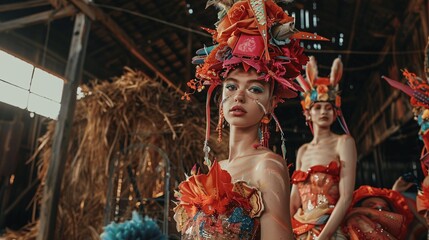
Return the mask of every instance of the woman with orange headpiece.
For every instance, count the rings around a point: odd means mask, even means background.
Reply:
[[[300,88],[293,80],[297,77],[308,59],[303,53],[303,49],[299,44],[299,39],[305,38],[323,40],[317,35],[299,32],[294,29],[294,19],[285,12],[272,0],[261,0],[223,1],[209,0],[208,5],[216,4],[222,8],[216,30],[209,30],[217,44],[197,51],[198,56],[193,59],[198,65],[196,73],[197,79],[190,81],[187,85],[196,91],[200,91],[208,84],[206,138],[204,143],[205,163],[210,169],[207,175],[195,173],[179,185],[179,190],[176,195],[179,202],[174,211],[178,230],[184,239],[293,239],[289,211],[289,181],[287,164],[284,158],[272,152],[268,147],[268,124],[273,118],[281,130],[273,110],[283,98],[294,97]],[[210,95],[216,86],[222,86],[222,99],[220,103],[219,124],[219,134],[225,120],[230,126],[228,159],[218,162],[211,162],[208,156],[209,151],[208,142],[210,130]],[[185,94],[184,99],[188,99],[190,94]]]
[[[296,161],[296,169],[292,176],[292,184],[290,212],[292,216],[293,231],[297,239],[347,239],[341,230],[340,226],[352,200],[355,181],[356,160],[357,156],[354,139],[350,136],[340,109],[341,99],[338,93],[338,84],[342,74],[342,64],[340,58],[334,61],[329,78],[318,77],[317,65],[315,59],[311,57],[306,67],[306,80],[300,76],[297,80],[305,91],[301,102],[307,122],[313,134],[313,138],[311,142],[303,145],[299,148]],[[347,135],[337,135],[331,131],[331,126],[337,118]]]
[[[403,75],[407,80],[408,86],[386,77],[383,77],[390,85],[402,91],[410,96],[410,103],[413,108],[413,111],[415,118],[420,126],[419,137],[424,143],[424,146],[422,150],[420,159],[421,165],[425,178],[422,184],[422,188],[418,193],[416,200],[417,210],[420,214],[426,218],[426,221],[429,225],[429,147],[429,38],[426,46],[425,55],[424,71],[426,75],[425,77],[418,77],[417,75],[406,70],[402,71]]]

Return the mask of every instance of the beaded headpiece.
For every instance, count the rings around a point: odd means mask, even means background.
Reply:
[[[424,65],[426,76],[421,78],[410,72],[406,69],[402,71],[403,76],[407,79],[407,85],[391,79],[387,77],[383,76],[381,77],[384,79],[393,87],[398,89],[410,96],[410,103],[413,108],[414,116],[418,123],[420,127],[419,133],[419,137],[424,143],[425,147],[424,147],[421,160],[425,175],[428,174],[427,170],[429,167],[429,154],[427,154],[429,147],[429,38],[428,41],[425,52],[425,61]]]
[[[334,107],[336,111],[338,121],[343,129],[347,134],[350,134],[345,121],[342,114],[341,109],[341,98],[339,94],[339,88],[338,84],[341,79],[343,71],[343,66],[340,58],[336,58],[333,62],[330,75],[327,77],[319,77],[317,63],[314,57],[311,56],[306,66],[306,78],[300,75],[296,78],[299,84],[303,89],[305,91],[301,93],[301,105],[304,112],[309,111],[312,106],[315,102],[331,102]],[[312,124],[308,123],[311,129]]]
[[[206,153],[206,161],[208,148],[207,143],[210,133],[210,100],[212,92],[216,86],[221,84],[222,79],[233,69],[241,68],[247,71],[252,68],[259,74],[259,79],[266,82],[273,81],[277,87],[274,93],[279,99],[296,97],[296,91],[303,90],[293,81],[300,73],[308,59],[299,43],[300,39],[321,40],[328,40],[315,34],[297,31],[294,26],[294,18],[289,16],[274,0],[208,0],[207,6],[215,5],[221,9],[218,15],[219,21],[215,24],[216,30],[204,28],[212,35],[215,45],[198,50],[197,55],[193,59],[193,63],[198,65],[196,71],[196,78],[188,82],[188,86],[195,91],[184,94],[183,99],[190,99],[189,95],[196,91],[200,91],[209,85],[207,100],[206,113],[207,120],[205,149]]]

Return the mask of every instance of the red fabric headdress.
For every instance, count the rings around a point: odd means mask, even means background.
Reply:
[[[294,28],[294,18],[290,16],[272,0],[247,0],[231,1],[210,0],[207,5],[217,5],[223,9],[219,14],[220,20],[216,25],[216,30],[205,29],[212,35],[217,45],[197,51],[198,56],[193,58],[193,63],[197,64],[196,79],[191,80],[187,85],[196,90],[200,90],[204,84],[217,85],[221,83],[221,79],[232,69],[240,67],[246,70],[253,68],[261,75],[260,79],[266,81],[273,80],[277,82],[279,86],[276,95],[281,98],[289,98],[297,96],[295,92],[302,89],[293,82],[309,59],[303,54],[303,49],[299,44],[299,39],[322,40],[326,41],[327,39],[311,33],[299,32]]]

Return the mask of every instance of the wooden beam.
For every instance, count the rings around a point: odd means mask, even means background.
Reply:
[[[75,7],[71,6],[69,6],[59,10],[51,10],[35,14],[17,19],[12,20],[5,22],[1,22],[0,25],[0,32],[11,30],[13,29],[26,27],[32,25],[66,17],[75,15],[76,11]]]
[[[55,229],[61,189],[62,178],[64,174],[64,169],[67,157],[67,152],[74,114],[76,101],[76,91],[81,79],[82,72],[90,26],[90,19],[80,12],[76,17],[69,54],[69,56],[65,72],[66,81],[63,87],[63,91],[61,101],[61,106],[55,129],[52,147],[52,156],[49,165],[43,192],[42,207],[40,215],[40,225],[37,240],[46,240],[55,239]]]
[[[192,68],[191,64],[193,55],[192,46],[193,41],[192,34],[191,32],[188,32],[187,44],[186,57],[186,68],[185,75],[187,80],[190,80],[191,78],[191,68]]]
[[[400,91],[399,90],[395,90],[384,103],[380,108],[368,121],[364,121],[365,123],[365,127],[364,125],[363,130],[359,130],[359,131],[361,134],[356,138],[358,143],[359,142],[360,142],[367,133],[368,135],[368,131],[373,124],[374,124],[377,119],[383,115],[386,108],[390,106],[393,101],[396,100],[399,96]]]
[[[89,5],[79,0],[68,0],[72,3],[80,10],[93,20],[97,20],[101,22],[108,30],[112,32],[114,37],[121,42],[130,53],[144,64],[156,74],[163,81],[170,87],[180,94],[184,96],[184,92],[171,81],[166,75],[163,71],[162,71],[153,63],[142,53],[129,35],[107,14],[96,6]]]
[[[36,7],[44,6],[49,5],[49,4],[50,3],[45,0],[34,0],[32,1],[28,1],[19,3],[1,4],[0,7],[0,13],[3,12],[18,10],[31,8]]]
[[[65,6],[69,5],[67,4],[67,0],[48,0],[49,3],[56,9],[58,9],[64,6]]]
[[[360,15],[359,15],[361,7],[361,2],[360,0],[356,0],[355,11],[354,10],[353,21],[351,27],[350,35],[349,39],[349,43],[347,49],[347,51],[351,51],[353,46],[354,38],[355,40],[356,27],[358,19],[359,18],[360,20]],[[348,62],[350,57],[350,54],[346,54],[344,61],[344,66],[348,66]]]
[[[372,151],[378,146],[384,142],[387,139],[397,132],[402,126],[402,124],[408,121],[414,117],[413,113],[410,110],[403,118],[403,123],[401,124],[396,125],[392,125],[390,128],[386,129],[384,133],[375,141],[373,143],[370,147],[365,149],[361,149],[360,153],[358,155],[358,161],[359,161],[369,154]]]
[[[429,1],[424,2],[424,1],[421,3],[423,7],[419,8],[420,12],[421,21],[422,27],[422,29],[424,36],[429,36],[429,28],[428,24],[429,18]]]

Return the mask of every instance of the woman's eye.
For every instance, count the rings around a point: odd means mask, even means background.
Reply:
[[[249,91],[253,93],[263,93],[264,91],[265,90],[261,87],[257,86],[253,86],[249,88]]]
[[[227,90],[232,91],[236,90],[238,88],[233,84],[226,84],[225,87]]]

